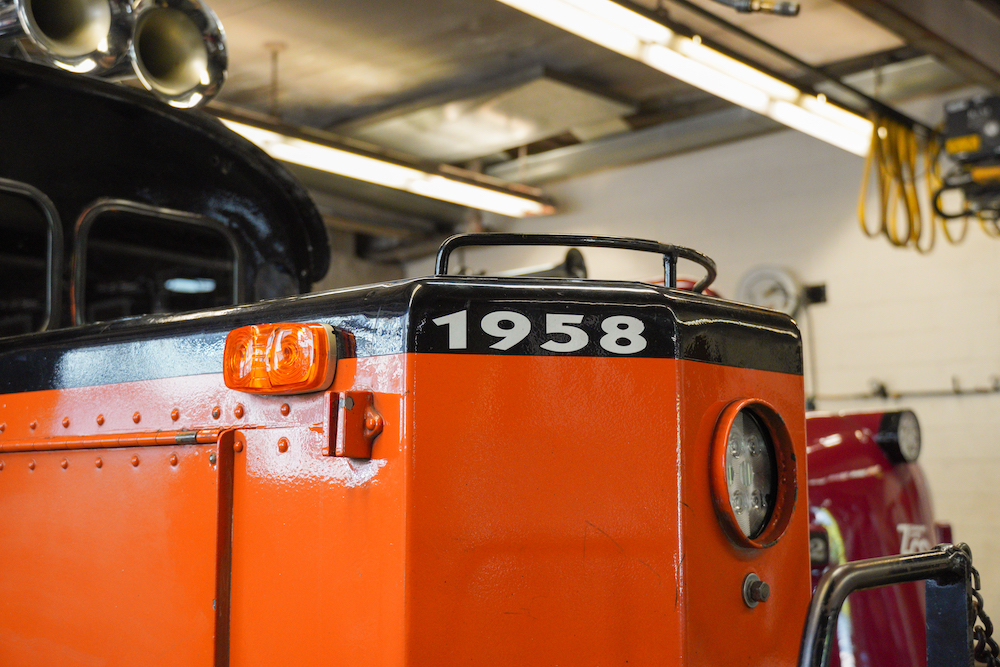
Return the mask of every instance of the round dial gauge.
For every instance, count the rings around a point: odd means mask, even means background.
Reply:
[[[770,266],[762,266],[752,269],[744,275],[738,284],[736,298],[740,301],[776,310],[792,316],[798,311],[801,305],[802,290],[800,284],[789,271],[778,267]]]

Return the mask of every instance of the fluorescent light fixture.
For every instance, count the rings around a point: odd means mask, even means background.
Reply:
[[[824,98],[808,94],[789,84],[692,39],[675,33],[665,26],[612,0],[499,0],[508,5],[621,54],[639,61],[703,90],[860,156],[867,155],[873,128],[869,120],[829,103]]]
[[[535,199],[442,174],[437,174],[356,152],[286,135],[269,129],[221,118],[223,123],[261,148],[275,159],[428,197],[512,217],[523,217],[554,213],[554,207]]]

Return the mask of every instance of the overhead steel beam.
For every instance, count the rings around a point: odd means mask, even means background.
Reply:
[[[450,227],[450,224],[417,215],[395,211],[374,204],[357,201],[332,194],[311,189],[310,195],[328,226],[336,230],[398,239],[418,237]]]
[[[978,3],[965,0],[934,0],[930,2],[914,2],[910,0],[842,0],[840,1],[897,33],[911,45],[937,57],[952,68],[996,93],[1000,93],[1000,18]]]
[[[756,136],[784,128],[784,126],[754,112],[741,108],[733,107],[647,128],[523,157],[490,167],[487,171],[490,175],[534,185],[601,169],[669,156],[727,142]]]

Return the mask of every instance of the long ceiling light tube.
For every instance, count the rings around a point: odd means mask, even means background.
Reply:
[[[539,196],[522,196],[516,193],[443,174],[439,174],[383,159],[376,155],[341,148],[284,134],[278,131],[225,118],[219,118],[225,125],[258,146],[275,159],[436,199],[516,218],[552,214],[556,209]]]
[[[691,85],[860,156],[866,156],[874,127],[869,120],[828,102],[823,95],[814,96],[749,65],[726,55],[702,43],[697,39],[678,34],[661,24],[612,0],[500,0],[501,2],[630,58],[637,60]]]

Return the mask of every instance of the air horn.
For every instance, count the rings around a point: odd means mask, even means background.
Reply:
[[[112,79],[137,78],[145,88],[172,106],[183,108],[195,107],[206,102],[218,93],[225,79],[228,60],[224,30],[214,12],[200,0],[139,0],[134,6],[130,0],[0,0],[0,51],[71,71]]]

